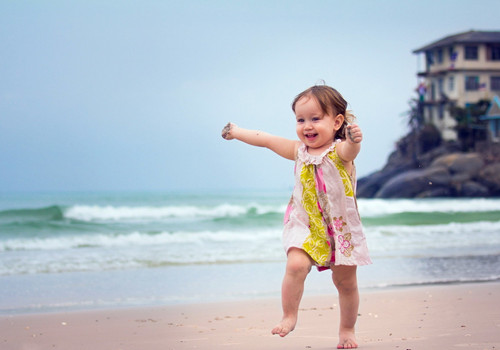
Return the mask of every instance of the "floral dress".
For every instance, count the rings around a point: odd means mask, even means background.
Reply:
[[[313,259],[319,270],[328,269],[332,265],[366,265],[371,263],[355,197],[355,173],[350,177],[336,151],[337,142],[319,156],[310,155],[304,143],[298,149],[295,167],[295,185],[291,200],[287,208],[284,220],[283,244],[286,252],[293,247],[302,249]]]

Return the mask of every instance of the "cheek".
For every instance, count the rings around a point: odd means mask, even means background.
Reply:
[[[299,138],[303,136],[302,127],[302,125],[297,125],[296,128],[296,133]]]

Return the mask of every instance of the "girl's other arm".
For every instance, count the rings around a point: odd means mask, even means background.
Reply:
[[[347,131],[346,140],[340,143],[337,147],[337,153],[342,160],[346,163],[351,163],[355,159],[359,152],[361,147],[361,143],[363,136],[360,127],[357,125],[347,125]]]
[[[268,148],[286,159],[295,160],[295,156],[297,152],[299,141],[290,140],[282,137],[277,136],[258,130],[252,130],[241,128],[232,123],[228,123],[222,131],[222,137],[227,140],[236,139],[248,144],[255,146]]]

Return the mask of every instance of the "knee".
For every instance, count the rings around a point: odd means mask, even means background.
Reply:
[[[333,282],[340,294],[341,293],[345,293],[347,294],[355,292],[358,290],[358,287],[356,275],[344,276],[336,276],[334,273],[332,276]]]
[[[288,255],[286,269],[287,274],[298,276],[302,276],[305,278],[310,271],[312,266],[309,256],[305,253],[301,252],[297,252],[291,251]]]
[[[311,265],[309,264],[304,264],[303,262],[297,261],[288,261],[286,270],[288,274],[290,274],[298,276],[305,276],[309,273],[311,269]]]

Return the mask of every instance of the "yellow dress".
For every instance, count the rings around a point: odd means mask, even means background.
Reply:
[[[348,174],[336,152],[336,142],[329,149],[319,156],[310,155],[304,143],[299,147],[295,167],[295,187],[285,215],[284,223],[283,242],[286,253],[292,247],[302,249],[309,254],[320,270],[329,268],[332,264],[337,265],[366,265],[371,263],[364,233],[358,211],[355,195],[355,172],[352,177]]]

